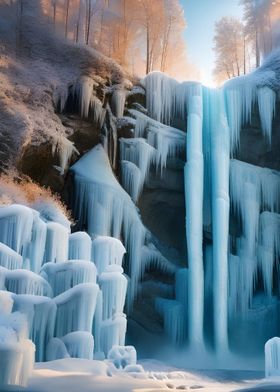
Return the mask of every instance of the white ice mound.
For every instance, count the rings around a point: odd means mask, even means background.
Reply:
[[[41,275],[47,280],[52,288],[54,297],[70,289],[79,284],[84,283],[96,283],[96,279],[97,273],[96,267],[91,261],[79,260],[71,260],[58,264],[54,263],[45,263],[41,271]]]
[[[108,360],[110,360],[114,364],[117,369],[123,369],[131,365],[136,365],[137,361],[137,354],[135,349],[134,346],[120,346],[114,345],[111,349],[108,354]]]
[[[31,341],[27,339],[27,324],[25,316],[16,312],[17,313],[5,314],[1,314],[0,319],[0,390],[6,390],[6,388],[13,386],[25,387],[34,365],[35,346]]]
[[[278,337],[274,337],[266,342],[265,347],[265,375],[266,377],[275,376],[280,376],[280,338]]]

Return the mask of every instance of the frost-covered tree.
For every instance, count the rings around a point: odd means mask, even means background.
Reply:
[[[240,20],[232,17],[224,17],[215,23],[214,49],[216,57],[216,65],[214,73],[217,80],[225,80],[223,79],[239,76],[246,71],[246,37],[244,34],[244,27]]]
[[[274,48],[279,46],[280,16],[280,4],[279,0],[241,0],[241,4],[243,5],[245,26],[246,31],[255,54],[255,63],[257,68],[260,64],[261,56],[265,56],[271,52]]]

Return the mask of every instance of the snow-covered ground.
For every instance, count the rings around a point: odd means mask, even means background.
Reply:
[[[72,358],[36,364],[32,376],[29,381],[29,386],[25,389],[21,389],[27,392],[102,392],[151,392],[160,391],[183,390],[194,391],[198,390],[218,392],[237,391],[245,389],[250,389],[259,384],[266,387],[266,385],[273,390],[280,390],[280,380],[277,385],[277,379],[265,382],[262,380],[263,372],[239,371],[226,371],[218,370],[201,371],[197,370],[185,371],[165,365],[160,362],[152,360],[144,360],[142,364],[147,373],[131,373],[119,372],[113,369],[112,365],[103,361],[92,361]],[[20,389],[14,389],[14,391],[20,391]]]

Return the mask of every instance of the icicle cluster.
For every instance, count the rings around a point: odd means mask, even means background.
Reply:
[[[240,133],[243,126],[251,122],[253,108],[257,103],[261,122],[262,132],[266,141],[271,145],[272,121],[275,113],[276,93],[268,87],[257,87],[257,81],[255,80],[253,75],[249,75],[230,80],[230,81],[225,84],[224,89],[225,98],[226,102],[227,116],[230,129],[231,151],[233,153],[240,147]]]
[[[12,205],[0,208],[1,231],[0,255],[0,358],[6,344],[11,348],[3,356],[5,363],[0,372],[0,385],[5,384],[8,376],[11,384],[25,385],[34,361],[34,346],[26,338],[32,339],[36,347],[36,361],[40,361],[71,357],[93,359],[94,351],[100,355],[106,355],[114,345],[125,345],[126,319],[124,311],[128,281],[123,272],[122,266],[123,256],[126,251],[121,242],[115,238],[100,236],[93,239],[85,232],[70,233],[68,224],[62,219],[65,226],[56,222],[44,221],[39,213],[21,205]],[[26,315],[26,332],[22,332],[24,338],[18,337],[16,343],[8,330],[1,327],[2,315],[14,311]],[[14,370],[11,366],[11,359],[17,364],[18,372],[15,377]],[[26,368],[22,369],[22,358],[26,360]],[[48,216],[44,209],[44,217]],[[17,355],[21,355],[21,359],[17,359]]]

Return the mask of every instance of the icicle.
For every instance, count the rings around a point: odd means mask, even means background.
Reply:
[[[80,260],[70,260],[63,263],[55,264],[57,263],[45,263],[41,271],[41,275],[47,280],[52,288],[54,297],[58,295],[81,283],[96,283],[97,270],[95,266],[92,262],[88,261]]]
[[[126,296],[127,284],[127,280],[123,274],[122,275],[123,270],[120,266],[110,265],[99,277],[99,284],[102,291],[103,297],[103,312],[102,312],[104,320],[113,318],[116,313],[122,313],[124,307]]]
[[[121,88],[114,89],[111,100],[111,105],[113,114],[118,118],[122,117],[123,116],[126,98],[126,94],[127,94],[126,90],[124,88],[120,87]]]
[[[260,224],[259,255],[259,263],[261,270],[264,283],[265,289],[269,296],[273,295],[272,294],[273,284],[273,269],[275,261],[280,259],[280,214],[278,214],[266,211],[260,214]]]
[[[39,217],[39,213],[37,211],[33,211],[34,217],[32,231],[31,243],[29,245],[28,253],[28,257],[30,260],[30,268],[34,273],[39,273],[43,260],[47,231],[47,226],[45,222]]]
[[[54,222],[47,222],[47,231],[46,244],[44,258],[44,262],[56,262],[58,263],[66,261],[68,257],[68,251],[69,231],[65,227],[58,223]]]
[[[155,151],[146,141],[145,139],[137,138],[128,139],[120,138],[120,151],[121,159],[125,161],[129,161],[135,164],[139,168],[140,174],[140,182],[138,188],[132,190],[135,192],[133,193],[140,194],[142,190],[147,177],[152,159]],[[137,180],[137,174],[136,176],[136,182]]]
[[[141,190],[142,177],[140,169],[132,162],[125,160],[121,160],[121,170],[122,184],[127,193],[129,194],[134,202],[135,203],[137,203]]]
[[[192,344],[203,344],[203,325],[204,303],[204,283],[203,278],[204,274],[203,267],[202,237],[203,229],[203,173],[204,169],[203,164],[202,139],[202,95],[192,97],[188,115],[187,150],[187,162],[185,168],[185,191],[186,213],[186,230],[188,253],[188,262],[189,266],[188,281],[189,331],[189,339]]]
[[[0,266],[4,267],[8,269],[18,269],[22,268],[22,266],[23,260],[21,255],[20,255],[9,247],[4,244],[0,243]]]
[[[167,126],[155,120],[136,110],[130,110],[129,113],[136,119],[135,132],[135,138],[141,138],[146,137],[146,142],[152,146],[156,150],[153,156],[156,167],[162,171],[166,167],[167,159],[168,158],[180,157],[185,151],[186,137],[185,132],[173,127]],[[130,139],[132,144],[134,139]]]
[[[20,295],[13,295],[14,303],[13,311],[18,311],[25,315],[28,321],[29,337],[34,343],[36,346],[36,361],[39,362],[46,360],[45,351],[49,340],[53,337],[54,331],[56,312],[56,305],[50,298],[39,296],[27,295],[24,294]]]
[[[235,153],[239,149],[240,145],[240,134],[242,126],[246,124],[251,122],[251,118],[252,108],[256,100],[256,84],[254,80],[249,76],[241,76],[243,77],[234,78],[226,83],[223,88],[225,96],[227,116],[229,125],[230,133],[230,144],[231,154]]]
[[[172,124],[174,120],[180,119],[185,125],[189,101],[193,95],[199,95],[199,91],[201,87],[200,83],[192,82],[185,82],[180,84],[175,80],[159,72],[153,72],[148,74],[143,81],[146,91],[146,103],[149,115],[154,119],[168,125]]]
[[[57,152],[59,159],[59,166],[60,174],[63,175],[65,171],[69,164],[73,154],[75,153],[79,156],[79,151],[75,148],[74,143],[69,140],[63,135],[58,135],[60,136],[57,136],[53,143],[52,152],[53,157]]]
[[[275,113],[276,95],[274,91],[267,87],[263,87],[258,89],[257,95],[258,99],[258,104],[260,116],[261,121],[262,131],[265,137],[269,144],[270,146],[271,144],[272,128],[272,123],[273,117]]]
[[[147,269],[153,268],[164,273],[168,273],[168,274],[172,275],[176,273],[177,267],[171,262],[164,257],[154,245],[150,243],[150,244],[143,246],[141,251],[142,257],[142,265],[141,276],[143,276],[145,269],[149,270]]]
[[[71,260],[77,259],[80,260],[91,260],[91,252],[92,242],[90,236],[85,232],[76,232],[74,233],[69,235],[69,247],[68,258]]]
[[[242,216],[246,214],[245,206],[243,202],[244,196],[244,183],[250,183],[254,185],[256,189],[256,193],[255,200],[259,200],[260,208],[275,212],[279,210],[280,206],[280,173],[270,169],[256,166],[236,160],[231,160],[230,169],[230,191],[232,204],[235,211]]]
[[[80,284],[55,297],[54,300],[57,306],[57,312],[55,330],[55,336],[60,337],[65,335],[70,332],[79,331],[84,331],[91,332],[94,313],[99,289],[98,285],[89,283]]]
[[[94,82],[92,78],[85,76],[83,76],[78,79],[77,80],[74,86],[74,90],[73,93],[77,96],[78,100],[79,110],[81,117],[83,117],[87,118],[89,114],[91,99],[93,91]]]
[[[268,377],[275,376],[279,376],[280,374],[280,338],[278,337],[274,337],[266,342],[265,347],[265,376]]]
[[[29,294],[41,296],[45,296],[52,297],[52,290],[50,286],[47,281],[38,275],[30,271],[21,269],[17,270],[7,270],[5,273],[5,285],[7,290],[12,292],[16,294]]]
[[[156,298],[155,305],[156,311],[163,317],[164,325],[164,331],[173,343],[178,344],[182,343],[185,340],[187,327],[186,314],[183,304],[177,301],[163,298]]]

